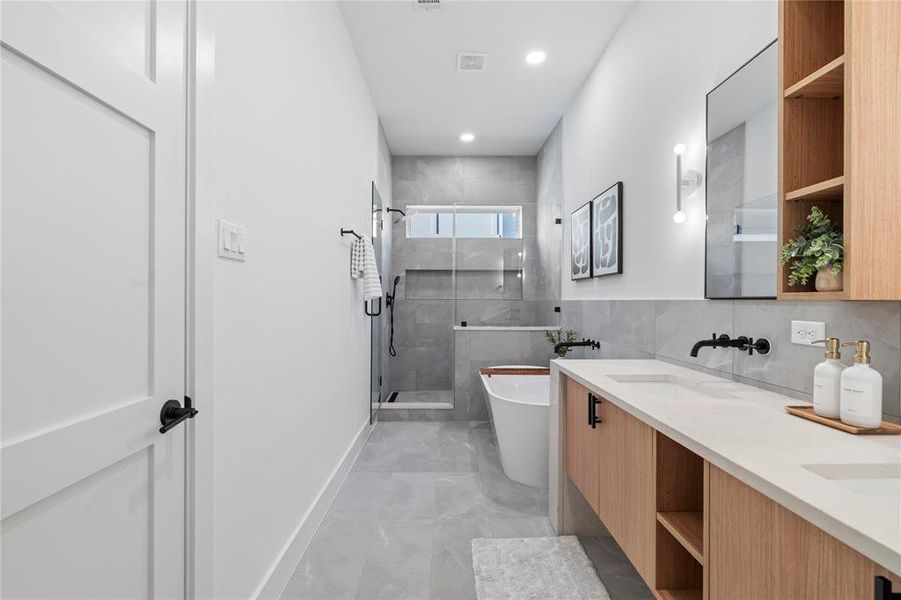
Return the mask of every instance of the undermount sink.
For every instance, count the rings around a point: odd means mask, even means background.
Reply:
[[[901,463],[862,463],[860,464],[812,464],[802,465],[803,468],[826,479],[836,480],[843,479],[901,479]]]
[[[800,465],[806,470],[823,478],[834,482],[838,485],[856,494],[868,496],[875,494],[882,495],[893,495],[901,499],[901,463],[861,463],[857,464],[812,464]]]
[[[664,393],[669,396],[683,398],[700,395],[718,399],[737,399],[735,395],[718,388],[731,383],[723,380],[714,380],[697,382],[674,375],[664,374],[615,374],[608,377],[619,383],[626,384],[635,389],[655,393]]]

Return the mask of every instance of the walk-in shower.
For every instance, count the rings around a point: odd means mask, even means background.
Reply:
[[[391,271],[385,279],[393,282],[387,319],[393,319],[387,342],[391,376],[386,385],[381,419],[457,419],[473,417],[474,408],[459,405],[471,399],[462,394],[481,364],[488,366],[514,359],[518,362],[547,362],[552,347],[543,340],[543,329],[556,328],[559,320],[559,272],[562,231],[559,202],[539,202],[536,159],[532,157],[394,157],[392,206],[404,212],[386,214],[386,225],[391,227]],[[471,337],[477,332],[491,332],[494,339]]]

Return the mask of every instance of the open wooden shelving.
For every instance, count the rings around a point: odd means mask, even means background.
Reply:
[[[840,176],[785,193],[785,199],[787,202],[798,200],[842,201],[844,189],[844,176]]]
[[[789,265],[779,266],[777,297],[788,300],[901,300],[901,240],[896,223],[901,222],[901,179],[896,176],[901,159],[901,137],[897,133],[901,115],[901,104],[889,101],[901,84],[901,57],[896,50],[901,42],[901,2],[855,2],[848,0],[779,0],[779,246],[796,235],[797,227],[804,225],[812,207],[821,208],[844,235],[845,251],[842,292],[815,292],[813,281],[806,286],[788,285]]]
[[[656,593],[657,597],[661,600],[701,600],[703,596],[702,591],[697,589],[667,589],[665,590],[657,590]]]
[[[657,520],[699,563],[704,564],[703,543],[703,511],[670,511],[670,512],[657,512]]]
[[[844,95],[844,85],[845,57],[842,55],[812,73],[797,83],[784,90],[784,98],[838,98]]]
[[[657,526],[655,552],[655,592],[658,598],[676,600],[694,600],[702,598],[705,578],[705,546],[704,527],[706,496],[706,464],[700,457],[657,431],[655,435],[655,499]]]
[[[833,301],[844,300],[848,299],[848,294],[844,291],[827,292],[805,291],[799,291],[795,292],[782,292],[781,299],[786,300],[810,300]]]
[[[810,210],[815,206],[823,210],[839,230],[843,230],[845,175],[845,70],[844,10],[843,1],[825,0],[784,0],[780,5],[780,88],[782,97],[780,107],[780,233],[779,246],[796,235],[797,229],[805,224]],[[814,290],[812,280],[807,286],[788,285],[790,265],[780,266],[778,296],[783,299],[806,300],[839,299],[834,292],[822,295]]]

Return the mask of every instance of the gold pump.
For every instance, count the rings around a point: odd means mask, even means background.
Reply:
[[[868,364],[871,362],[870,351],[870,342],[865,340],[860,340],[841,344],[841,346],[855,346],[854,362],[857,364]]]
[[[830,359],[841,359],[840,349],[840,338],[830,337],[828,338],[814,341],[810,344],[825,343],[826,347],[825,358]]]

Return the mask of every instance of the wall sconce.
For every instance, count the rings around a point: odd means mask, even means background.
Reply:
[[[673,215],[673,221],[678,224],[686,223],[687,217],[686,213],[682,209],[682,201],[683,197],[690,197],[697,191],[703,179],[701,173],[694,170],[690,170],[683,175],[682,170],[681,157],[687,147],[683,143],[679,143],[674,146],[673,150],[676,157],[676,210]]]

